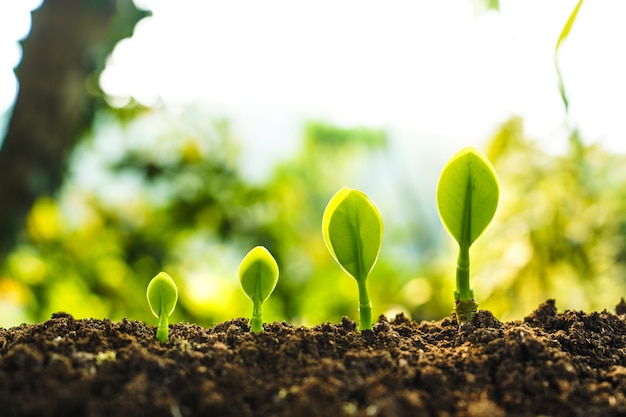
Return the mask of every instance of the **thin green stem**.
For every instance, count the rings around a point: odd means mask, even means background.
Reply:
[[[470,323],[474,320],[475,315],[477,311],[478,304],[474,299],[473,291],[470,287],[469,282],[470,263],[469,260],[469,248],[468,247],[460,249],[457,267],[457,275],[456,277],[457,291],[455,291],[455,313],[459,324]]]
[[[263,331],[263,325],[261,305],[262,303],[259,301],[254,301],[252,318],[250,323],[251,327],[251,332],[257,333]]]
[[[253,300],[253,312],[251,322],[251,332],[256,333],[263,331],[262,308],[262,303],[261,280],[257,277],[257,282],[255,288],[255,296]],[[258,270],[257,271],[256,276],[259,277],[261,267],[259,263],[257,266]]]
[[[370,330],[372,326],[371,314],[372,308],[372,304],[368,296],[365,279],[360,279],[362,280],[357,280],[359,291],[359,309],[360,317],[359,330]]]
[[[471,212],[473,188],[473,183],[469,174],[466,186],[466,190],[463,213],[463,221],[459,245],[459,253],[457,262],[455,299],[465,301],[472,298],[471,290],[469,286],[469,277],[470,265],[469,250],[471,243]],[[471,174],[471,164],[469,168]]]
[[[366,285],[367,275],[368,272],[363,264],[363,260],[361,236],[359,234],[360,229],[358,213],[355,216],[355,232],[354,241],[356,242],[355,249],[355,257],[358,261],[355,279],[357,281],[359,293],[359,311],[360,317],[359,330],[370,330],[372,326],[371,314],[372,308],[372,304],[369,298]]]
[[[162,311],[161,311],[159,316],[159,320],[156,333],[156,339],[163,343],[165,343],[168,339],[168,315]]]
[[[467,184],[463,215],[463,226],[459,244],[459,254],[457,262],[456,279],[455,304],[455,309],[457,320],[459,324],[469,323],[473,321],[477,310],[478,304],[474,299],[473,291],[470,287],[470,261],[469,250],[472,243],[471,230],[471,212],[474,187],[471,177],[471,165],[469,165],[470,173]]]
[[[456,286],[455,299],[457,300],[466,301],[472,299],[473,297],[469,282],[470,264],[469,251],[469,247],[460,247],[457,263],[456,276]]]

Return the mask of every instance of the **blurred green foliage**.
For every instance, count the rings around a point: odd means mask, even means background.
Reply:
[[[204,325],[249,315],[249,304],[238,283],[237,268],[247,251],[262,244],[276,257],[282,278],[264,308],[265,321],[284,320],[303,325],[339,321],[342,315],[357,316],[358,294],[356,284],[339,269],[323,244],[321,225],[323,210],[330,197],[342,186],[356,186],[371,195],[367,185],[379,175],[371,167],[388,148],[385,132],[363,128],[345,129],[314,122],[305,127],[302,152],[277,166],[267,183],[253,184],[241,175],[240,150],[227,120],[208,120],[201,109],[138,111],[125,120],[106,112],[99,115],[91,136],[75,149],[71,170],[57,199],[41,198],[33,208],[20,243],[0,267],[0,326],[45,320],[55,311],[66,311],[78,317],[132,318],[156,324],[145,301],[146,285],[161,270],[168,272],[179,285],[179,304],[170,321],[187,321]],[[471,281],[482,305],[502,319],[521,318],[547,298],[556,298],[559,308],[594,309],[611,308],[624,293],[626,185],[625,156],[608,154],[597,146],[583,146],[574,133],[568,155],[548,155],[524,135],[522,120],[515,118],[503,124],[485,148],[501,179],[502,201],[488,235],[473,245]],[[452,311],[456,257],[454,242],[444,238],[430,242],[427,256],[413,258],[400,249],[414,245],[415,237],[400,231],[420,229],[396,223],[385,215],[385,202],[378,202],[386,227],[380,259],[368,282],[375,315],[403,311],[418,319],[439,319]],[[418,221],[437,223],[437,219],[422,218]]]
[[[537,145],[525,138],[522,120],[515,118],[505,124],[489,144],[488,156],[493,162],[502,180],[503,197],[500,210],[496,217],[497,223],[489,233],[495,240],[484,241],[480,249],[481,277],[474,281],[492,293],[484,307],[493,304],[504,317],[521,317],[536,306],[538,298],[555,298],[561,308],[595,310],[604,308],[612,309],[626,292],[625,256],[626,208],[626,171],[622,168],[626,162],[626,156],[609,154],[598,145],[584,145],[576,129],[571,135],[567,154],[554,156],[542,152]]]
[[[267,320],[284,319],[303,322],[317,322],[332,318],[338,319],[357,303],[334,296],[340,293],[356,296],[326,251],[321,234],[321,216],[328,199],[348,176],[340,173],[352,171],[354,161],[345,156],[355,153],[364,154],[384,145],[383,133],[366,129],[343,129],[312,123],[306,128],[304,149],[300,155],[277,168],[271,180],[262,186],[252,186],[238,172],[239,152],[227,121],[208,121],[193,108],[174,115],[164,111],[137,112],[133,118],[120,118],[110,114],[99,114],[92,136],[75,150],[71,171],[57,200],[45,198],[38,201],[29,218],[27,233],[2,267],[1,287],[6,310],[2,324],[46,320],[52,312],[63,310],[80,317],[88,316],[118,319],[125,316],[150,321],[149,311],[141,297],[151,277],[164,269],[180,283],[180,303],[172,319],[208,324],[248,314],[248,304],[238,282],[237,267],[245,254],[255,245],[264,245],[276,256],[284,278],[265,308]]]

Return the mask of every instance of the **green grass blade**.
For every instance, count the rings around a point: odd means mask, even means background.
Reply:
[[[554,54],[555,66],[557,74],[558,80],[558,86],[560,94],[566,110],[567,111],[569,107],[569,100],[566,93],[563,79],[561,71],[558,62],[557,56],[561,45],[564,40],[568,37],[572,27],[577,17],[580,8],[584,0],[579,0],[569,17],[565,24],[557,41]]]

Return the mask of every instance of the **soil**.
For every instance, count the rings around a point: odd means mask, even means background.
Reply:
[[[137,321],[79,320],[60,312],[44,323],[0,330],[0,416],[299,416],[626,416],[626,304],[622,299],[615,312],[557,312],[554,301],[550,299],[522,321],[500,322],[488,311],[479,311],[475,324],[458,326],[453,316],[437,322],[413,322],[401,314],[390,320],[380,317],[371,331],[358,332],[355,322],[345,317],[340,324],[324,324],[311,328],[295,327],[287,323],[266,324],[263,333],[250,334],[247,319],[236,319],[207,328],[186,324],[171,324],[169,342],[162,344],[155,340],[155,327]]]

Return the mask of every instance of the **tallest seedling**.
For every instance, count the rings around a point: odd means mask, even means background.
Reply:
[[[469,284],[470,261],[469,252],[470,247],[484,231],[491,222],[496,211],[499,199],[500,190],[498,178],[493,167],[486,157],[471,146],[463,149],[453,156],[443,169],[437,188],[437,201],[439,214],[445,227],[459,245],[459,251],[456,274],[455,309],[457,319],[460,324],[472,322],[479,304],[474,300],[474,293]]]

